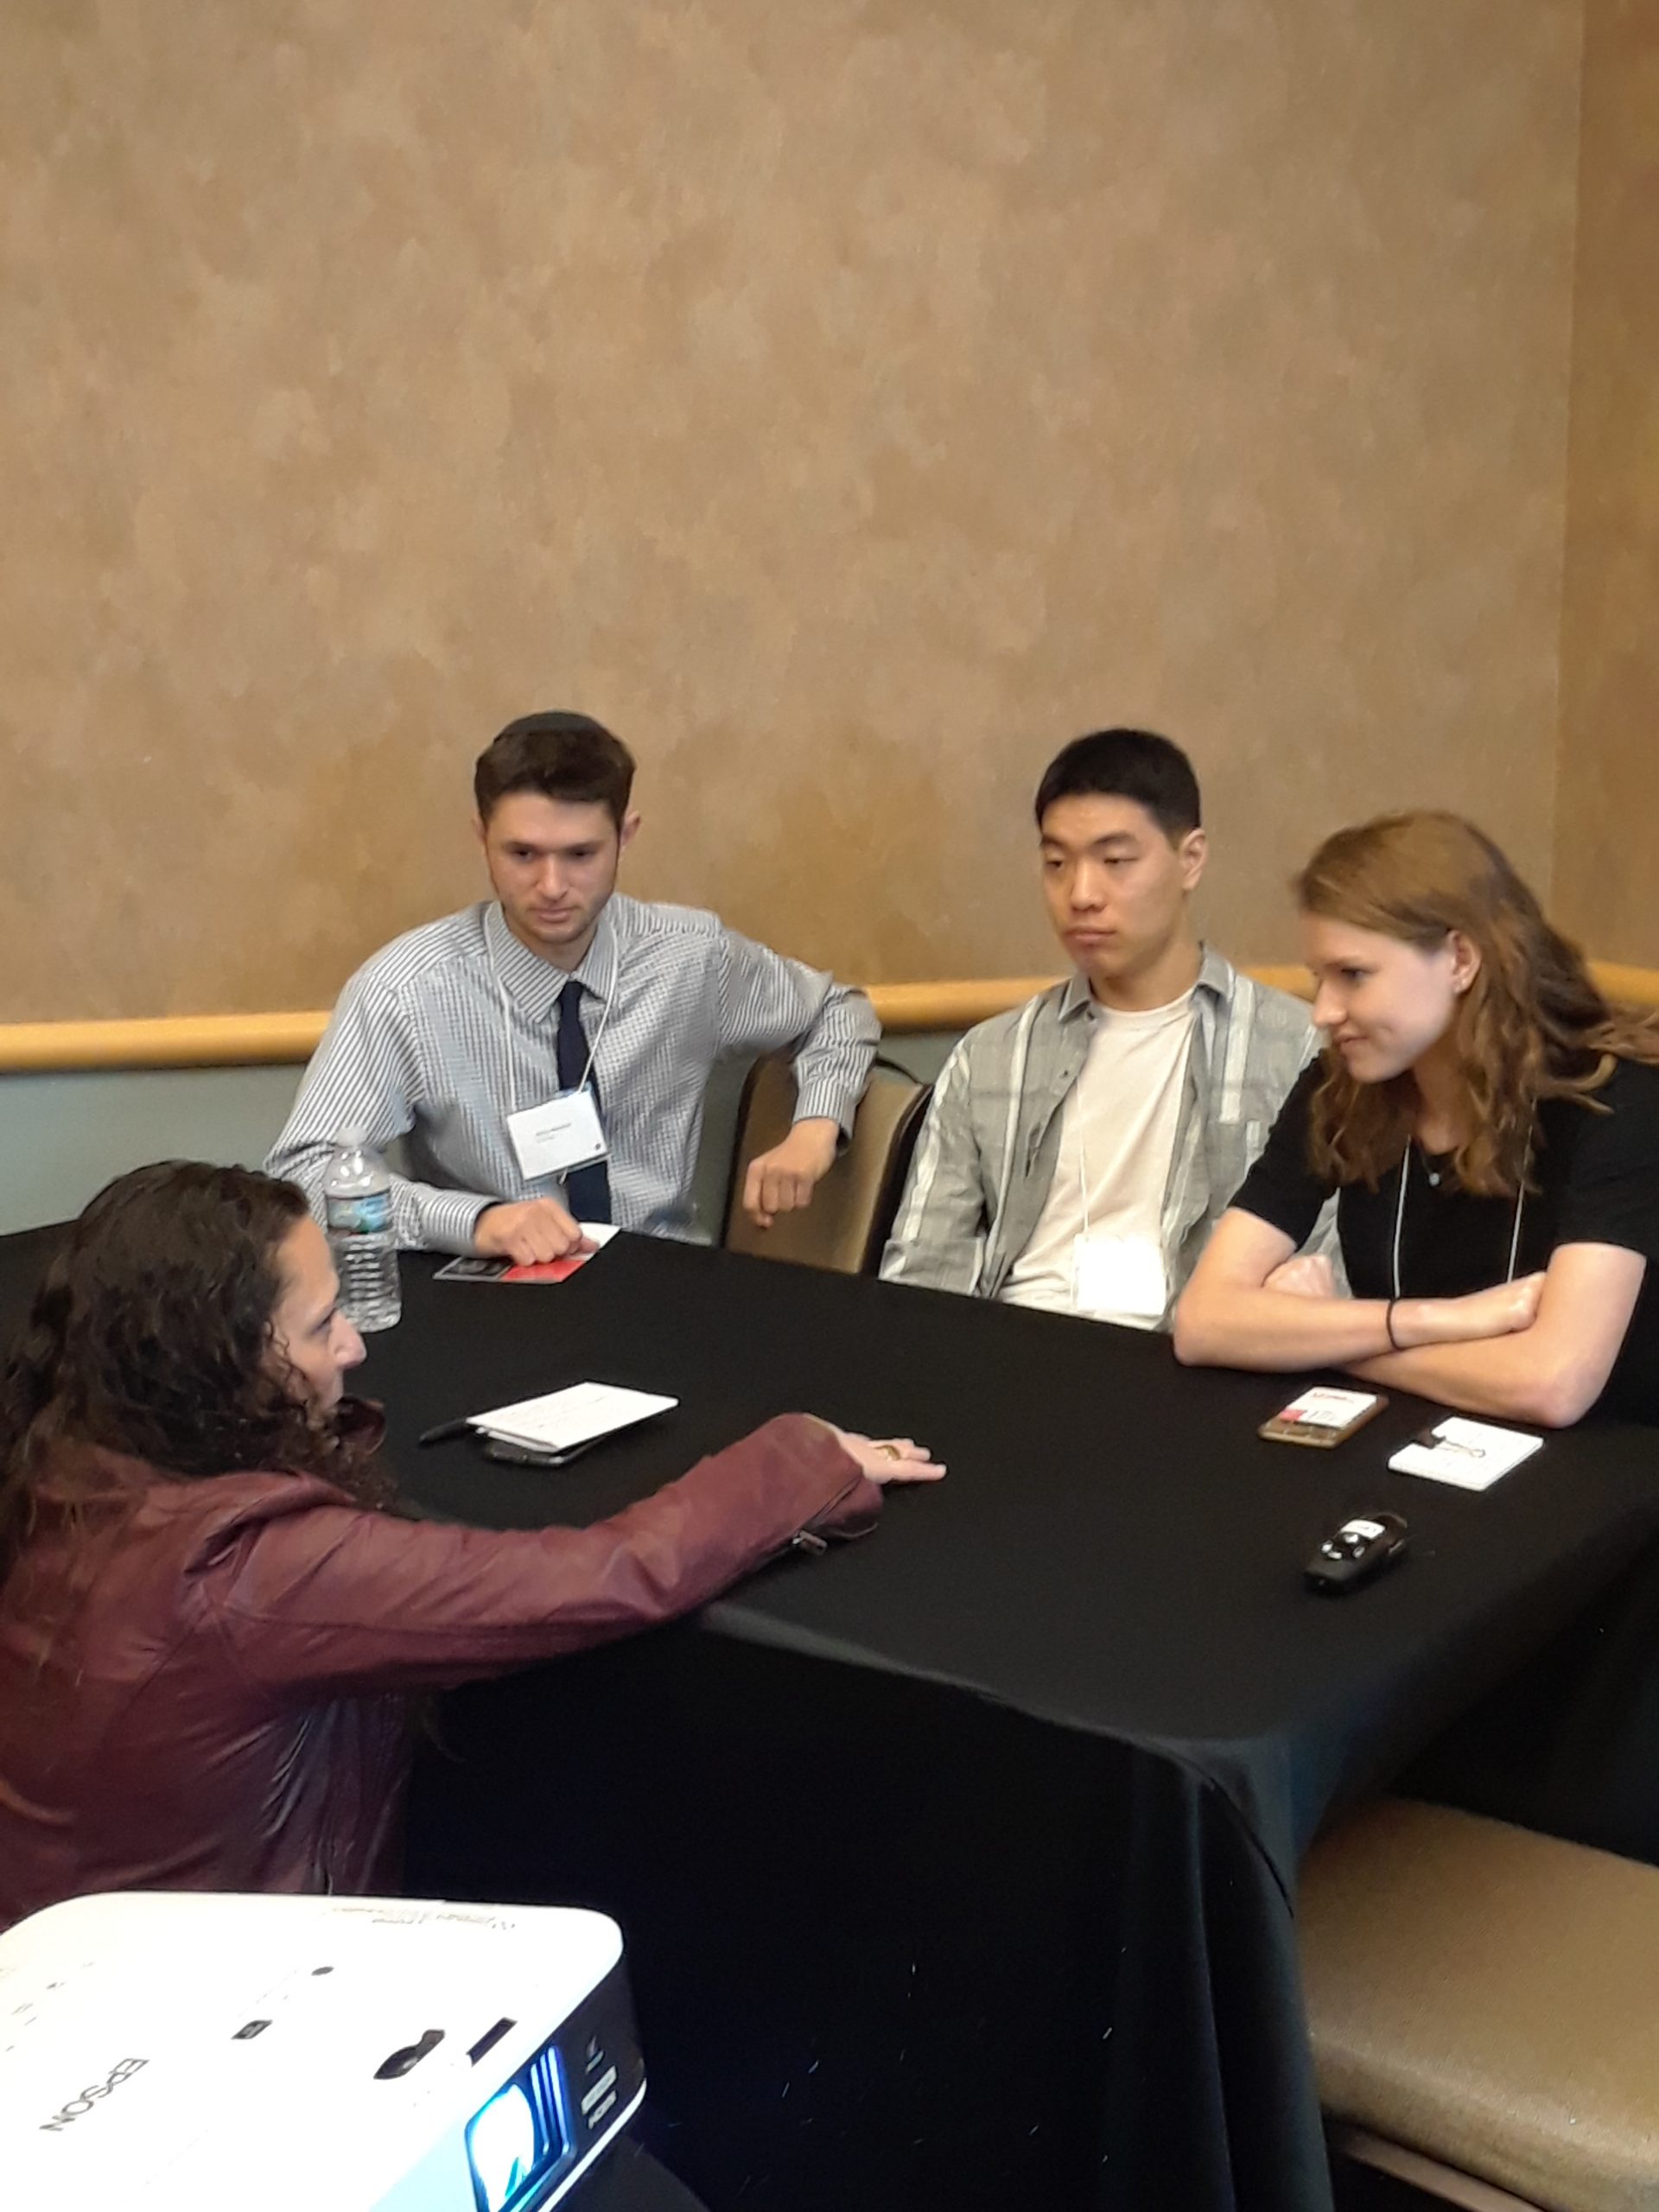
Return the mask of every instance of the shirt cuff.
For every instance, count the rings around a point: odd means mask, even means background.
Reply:
[[[472,1253],[474,1247],[477,1222],[484,1211],[500,1201],[467,1192],[429,1192],[423,1196],[419,1207],[419,1222],[424,1249],[465,1255]]]
[[[843,1140],[850,1138],[858,1098],[848,1100],[844,1085],[825,1077],[814,1082],[800,1087],[791,1121],[796,1123],[810,1119],[827,1119],[837,1123]]]

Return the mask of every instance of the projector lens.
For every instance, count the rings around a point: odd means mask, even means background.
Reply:
[[[556,2056],[550,2044],[492,2096],[468,2123],[466,2138],[477,2212],[531,2212],[563,2164],[567,2138],[562,2117]]]
[[[468,2135],[470,2158],[483,2212],[505,2212],[536,2168],[537,2141],[534,2115],[524,2090],[516,2082],[497,2094],[472,2122]]]

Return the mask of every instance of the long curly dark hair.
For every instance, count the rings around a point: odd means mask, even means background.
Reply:
[[[41,1483],[56,1446],[70,1441],[102,1446],[189,1480],[257,1468],[323,1476],[366,1503],[380,1502],[381,1486],[340,1422],[310,1410],[294,1377],[273,1361],[272,1319],[283,1293],[277,1250],[308,1209],[296,1185],[245,1169],[173,1160],[143,1167],[114,1180],[89,1204],[48,1268],[24,1329],[0,1376],[0,1586],[3,1586],[43,1508]],[[53,1471],[51,1510],[73,1516],[83,1503]]]
[[[1294,881],[1300,910],[1431,950],[1460,931],[1481,953],[1479,971],[1459,1004],[1452,1033],[1469,1128],[1453,1159],[1460,1185],[1478,1195],[1515,1196],[1524,1179],[1540,1102],[1571,1098],[1592,1109],[1618,1058],[1659,1063],[1659,1025],[1608,1004],[1577,947],[1550,925],[1534,894],[1493,841],[1464,818],[1447,812],[1421,811],[1374,819],[1328,837]],[[1409,1135],[1414,1087],[1402,1078],[1367,1085],[1351,1075],[1329,1046],[1312,1106],[1310,1153],[1314,1169],[1338,1182],[1376,1184],[1402,1156]]]

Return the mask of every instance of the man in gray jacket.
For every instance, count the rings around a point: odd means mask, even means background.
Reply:
[[[1077,739],[1049,766],[1035,800],[1045,893],[1052,924],[1074,967],[1066,981],[965,1034],[950,1054],[936,1088],[881,1271],[886,1278],[1149,1328],[1162,1327],[1214,1224],[1231,1200],[1317,1039],[1306,1006],[1248,979],[1195,935],[1190,906],[1207,856],[1198,784],[1186,756],[1166,739],[1138,730],[1110,729]]]

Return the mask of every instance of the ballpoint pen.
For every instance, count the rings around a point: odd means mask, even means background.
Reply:
[[[438,1424],[420,1433],[417,1439],[417,1446],[427,1446],[453,1440],[465,1434],[471,1425],[467,1417],[460,1417]]]

